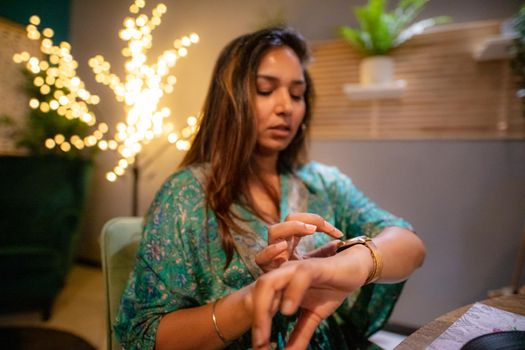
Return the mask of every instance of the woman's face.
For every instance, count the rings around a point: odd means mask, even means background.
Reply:
[[[256,95],[255,99],[257,132],[257,149],[260,154],[273,155],[287,148],[301,125],[305,112],[305,102],[304,95],[306,88],[306,84],[301,63],[293,50],[287,46],[269,49],[261,60],[257,71],[256,84]]]

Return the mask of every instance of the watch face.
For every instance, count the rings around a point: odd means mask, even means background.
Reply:
[[[364,236],[360,236],[341,242],[341,243],[338,248],[337,247],[336,253],[338,253],[351,247],[354,245],[359,244],[366,244],[367,240],[368,237]]]

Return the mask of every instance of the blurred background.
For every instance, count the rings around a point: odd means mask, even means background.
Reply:
[[[188,116],[198,116],[207,88],[215,59],[224,45],[237,35],[283,20],[303,34],[313,47],[312,76],[323,81],[319,89],[319,119],[313,123],[310,159],[337,166],[352,179],[358,187],[381,206],[411,222],[427,246],[427,260],[408,282],[392,316],[391,323],[415,329],[450,310],[486,297],[489,291],[509,285],[518,254],[525,217],[525,137],[521,107],[516,97],[504,94],[515,89],[508,57],[481,63],[473,58],[474,50],[482,41],[459,43],[451,49],[445,45],[463,30],[488,27],[499,29],[481,33],[484,39],[497,35],[502,22],[517,14],[522,2],[517,0],[431,0],[421,14],[421,18],[445,15],[452,17],[452,22],[432,29],[392,52],[398,66],[394,78],[406,80],[406,89],[396,103],[375,99],[355,102],[345,99],[341,86],[328,87],[324,74],[347,77],[350,84],[358,82],[357,55],[351,47],[344,49],[336,28],[341,25],[357,26],[352,8],[364,3],[356,0],[216,1],[169,0],[164,2],[167,8],[160,24],[153,32],[153,47],[147,52],[150,61],[172,46],[174,39],[197,32],[200,42],[188,48],[188,55],[178,60],[173,72],[177,79],[173,92],[164,96],[159,104],[171,108],[170,119],[177,129],[183,127]],[[97,83],[88,63],[89,59],[100,54],[110,63],[112,72],[123,78],[125,58],[120,53],[125,44],[117,37],[132,1],[73,0],[27,1],[1,0],[0,16],[25,28],[31,15],[39,15],[43,25],[55,29],[54,41],[68,40],[72,46],[71,52],[78,63],[77,72],[90,92],[99,96],[101,101],[94,110],[98,120],[113,126],[125,118],[123,104],[116,101],[109,87]],[[352,129],[352,117],[345,121],[344,117],[359,109],[365,115],[380,114],[374,123],[388,122],[388,114],[401,115],[409,109],[410,99],[425,88],[425,75],[438,75],[452,86],[440,85],[429,90],[430,99],[418,101],[415,116],[442,109],[449,118],[459,120],[480,106],[485,112],[491,108],[484,103],[491,97],[499,98],[504,95],[502,105],[492,104],[495,113],[503,113],[511,128],[498,128],[496,115],[493,123],[494,129],[478,133],[459,128],[445,128],[435,132],[404,133],[363,131],[358,134],[339,132],[337,122],[323,122],[332,111],[342,116],[337,120]],[[75,259],[96,265],[100,263],[99,234],[104,223],[115,216],[132,216],[132,173],[128,172],[114,182],[106,181],[106,174],[118,159],[113,152],[99,152],[96,157]],[[139,158],[140,174],[138,185],[138,215],[143,215],[160,185],[177,167],[185,153],[163,139],[158,139],[145,146]],[[328,74],[320,67],[327,62],[324,55],[334,45],[344,51],[351,63],[333,67]],[[469,78],[453,79],[468,67],[478,75],[493,74],[485,80],[487,87],[483,92],[463,82]],[[418,66],[403,63],[419,50],[436,52]],[[463,66],[442,69],[447,56],[464,57]],[[341,96],[336,110],[326,106],[331,100],[326,96]],[[440,103],[433,103],[431,98],[449,92]],[[462,100],[446,103],[457,95],[464,96]],[[146,10],[156,5],[155,1],[147,1]]]

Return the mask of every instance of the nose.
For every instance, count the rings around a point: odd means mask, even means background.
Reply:
[[[292,99],[289,93],[288,89],[286,89],[282,88],[277,95],[276,108],[276,114],[281,115],[288,115],[292,113],[293,106],[292,103]]]

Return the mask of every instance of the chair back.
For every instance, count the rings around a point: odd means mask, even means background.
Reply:
[[[107,335],[107,350],[114,350],[121,348],[114,334],[112,325],[116,317],[123,292],[130,274],[134,266],[136,259],[136,254],[142,234],[143,219],[140,217],[118,217],[112,219],[105,224],[101,233],[101,250],[103,274],[105,285],[105,292],[107,312],[106,311]]]

